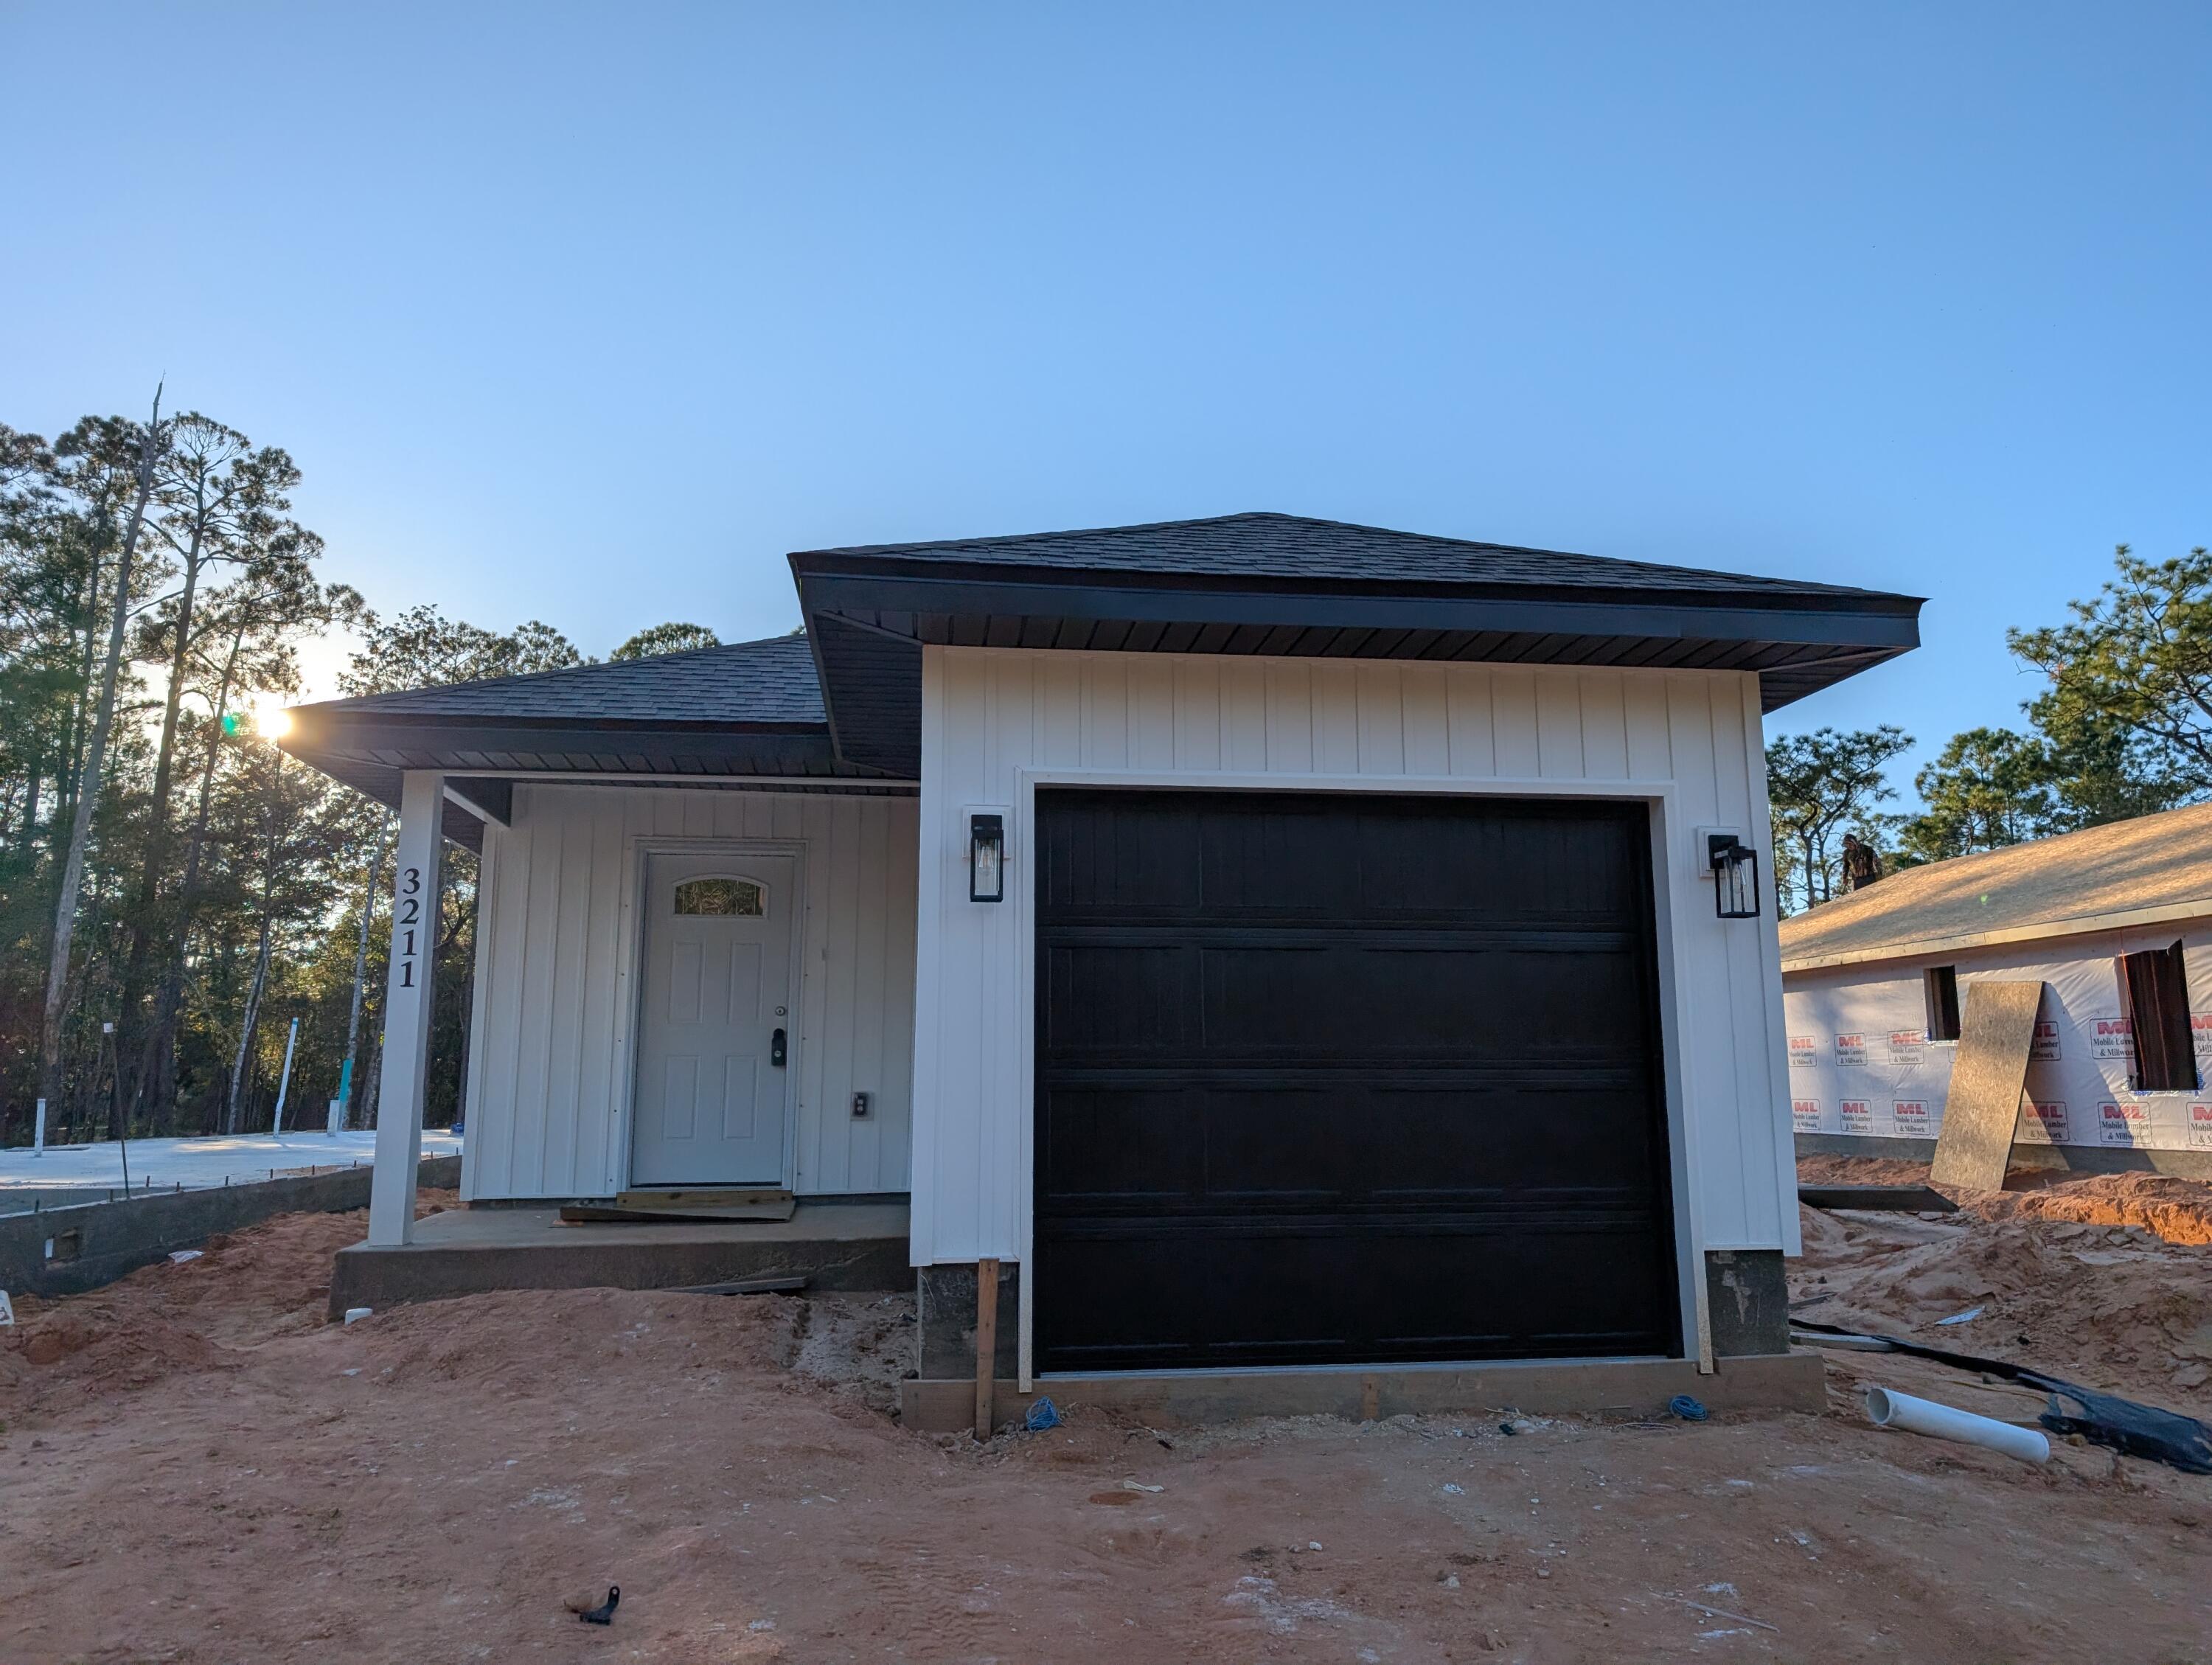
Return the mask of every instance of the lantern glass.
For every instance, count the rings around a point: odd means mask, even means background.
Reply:
[[[994,814],[971,815],[971,901],[995,902],[1004,899],[1004,817]]]
[[[1755,918],[1759,915],[1759,903],[1757,851],[1737,840],[1734,835],[1713,835],[1709,842],[1710,857],[1716,889],[1716,915],[1722,919]]]

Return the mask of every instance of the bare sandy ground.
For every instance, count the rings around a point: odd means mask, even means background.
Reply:
[[[1508,1437],[1500,1416],[1152,1430],[1088,1414],[1048,1435],[1006,1434],[987,1447],[903,1433],[886,1414],[913,1334],[905,1298],[717,1298],[593,1291],[495,1295],[386,1313],[346,1329],[319,1322],[330,1251],[359,1235],[360,1218],[296,1216],[242,1233],[189,1265],[155,1267],[102,1292],[24,1309],[0,1356],[0,1659],[14,1662],[513,1661],[1381,1661],[1778,1660],[2187,1662],[2212,1658],[2212,1482],[2064,1444],[2046,1469],[1867,1426],[1850,1389],[1861,1373],[2000,1414],[2033,1415],[2033,1402],[1941,1370],[1834,1353],[1829,1413],[1681,1424],[1553,1420]],[[2206,1414],[2203,1364],[2212,1358],[2212,1249],[2124,1224],[1975,1212],[1954,1218],[1812,1213],[1792,1291],[1812,1315],[1926,1334]],[[611,1626],[580,1626],[563,1601],[623,1588]],[[1937,1330],[1933,1319],[1978,1303],[1982,1318]]]

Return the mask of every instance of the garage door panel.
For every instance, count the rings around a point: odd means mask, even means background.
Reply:
[[[1194,952],[1182,946],[1085,943],[1054,947],[1041,957],[1042,972],[1049,989],[1049,1002],[1038,1038],[1039,1046],[1048,1052],[1073,1054],[1108,1051],[1119,1055],[1182,1054],[1196,1038],[1191,983],[1196,968]]]
[[[1512,1204],[1554,1197],[1642,1202],[1655,1153],[1634,1093],[1613,1089],[1443,1086],[1382,1087],[1352,1079],[1337,1085],[1050,1087],[1040,1114],[1039,1198],[1048,1211],[1084,1200],[1099,1207],[1208,1208],[1220,1203],[1303,1206],[1317,1198],[1393,1206],[1479,1201]],[[1363,1130],[1357,1143],[1343,1139],[1346,1125]]]
[[[1372,1331],[1375,1356],[1394,1359],[1520,1355],[1588,1356],[1657,1351],[1665,1339],[1651,1321],[1649,1289],[1637,1289],[1626,1298],[1614,1288],[1624,1249],[1649,1227],[1634,1222],[1613,1228],[1553,1232],[1540,1239],[1509,1231],[1397,1237],[1373,1244],[1364,1262],[1372,1305],[1364,1322]],[[1572,1328],[1561,1330],[1560,1315],[1571,1314]]]
[[[1204,1000],[1198,1039],[1205,1054],[1269,1049],[1306,1054],[1370,1058],[1384,1067],[1416,1055],[1462,1056],[1474,1050],[1490,1061],[1566,1060],[1584,1063],[1613,1056],[1641,1056],[1645,1042],[1639,970],[1626,953],[1478,946],[1466,948],[1284,945],[1202,948],[1199,974]]]
[[[1039,1121],[1039,1204],[1042,1208],[1158,1206],[1192,1196],[1201,1188],[1203,1138],[1188,1090],[1178,1085],[1153,1088],[1053,1089],[1042,1105]]]
[[[1035,1277],[1039,1358],[1044,1370],[1180,1368],[1674,1352],[1680,1344],[1659,1058],[1648,813],[1642,805],[1328,794],[1113,793],[1040,790]]]
[[[1054,1369],[1182,1368],[1203,1363],[1229,1368],[1522,1356],[1582,1357],[1653,1353],[1669,1339],[1650,1322],[1653,1291],[1620,1279],[1624,1240],[1643,1227],[1631,1226],[1536,1243],[1501,1229],[1410,1237],[1401,1234],[1324,1235],[1301,1229],[1198,1231],[1135,1240],[1099,1238],[1066,1244],[1061,1273],[1086,1296],[1079,1323],[1060,1324],[1042,1314],[1038,1345]],[[1234,1311],[1237,1322],[1230,1331],[1207,1321],[1211,1315]],[[1563,1311],[1575,1316],[1571,1328],[1559,1324]]]
[[[1192,1336],[1193,1273],[1187,1246],[1158,1237],[1134,1240],[1076,1237],[1054,1246],[1054,1275],[1071,1299],[1038,1307],[1035,1346],[1053,1370],[1182,1368],[1204,1363],[1203,1348]]]
[[[1327,817],[1309,814],[1272,812],[1263,808],[1232,813],[1200,814],[1196,819],[1201,848],[1200,892],[1209,916],[1291,915],[1316,919],[1359,916],[1358,868],[1346,862],[1340,838]]]
[[[1068,914],[1098,911],[1119,915],[1133,909],[1170,913],[1190,909],[1199,903],[1201,866],[1196,856],[1200,829],[1194,822],[1164,824],[1134,803],[1126,805],[1102,804],[1082,819],[1039,823],[1038,838],[1042,860],[1039,902],[1046,907]]]
[[[1329,1158],[1338,1146],[1345,1111],[1345,1096],[1323,1090],[1213,1090],[1195,1093],[1203,1146],[1202,1194],[1206,1202],[1252,1205],[1266,1202],[1299,1207],[1358,1194],[1361,1175],[1349,1164]]]
[[[1471,921],[1528,918],[1532,913],[1564,922],[1595,920],[1633,921],[1643,900],[1613,855],[1612,828],[1593,827],[1571,807],[1550,811],[1536,805],[1510,818],[1455,828],[1429,817],[1369,811],[1358,818],[1360,911],[1366,915],[1447,915]]]
[[[1647,1120],[1634,1093],[1565,1088],[1553,1091],[1460,1089],[1382,1089],[1368,1093],[1364,1109],[1376,1176],[1369,1189],[1377,1198],[1429,1197],[1443,1202],[1460,1194],[1525,1198],[1563,1192],[1586,1198],[1613,1194],[1640,1203],[1646,1200],[1654,1156]]]

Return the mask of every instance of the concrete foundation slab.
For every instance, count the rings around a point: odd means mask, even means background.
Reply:
[[[901,1292],[913,1288],[908,1207],[903,1202],[855,1204],[801,1202],[790,1220],[566,1224],[554,1208],[462,1209],[431,1216],[416,1223],[416,1242],[392,1249],[355,1243],[336,1255],[328,1312],[335,1320],[351,1306],[377,1309],[499,1290],[599,1287],[653,1289],[724,1283],[764,1277],[804,1275],[809,1290]]]
[[[1826,1400],[1822,1362],[1816,1353],[1793,1352],[1723,1358],[1714,1375],[1700,1376],[1693,1361],[1662,1359],[1532,1360],[1476,1364],[1267,1370],[1243,1372],[1133,1373],[1044,1377],[1025,1395],[1011,1378],[996,1383],[994,1407],[1000,1425],[1021,1419],[1036,1396],[1049,1395],[1058,1407],[1103,1407],[1158,1425],[1219,1423],[1260,1417],[1330,1415],[1370,1421],[1401,1414],[1475,1413],[1508,1408],[1534,1413],[1601,1413],[1658,1415],[1676,1394],[1691,1394],[1713,1409],[1821,1410]],[[904,1425],[927,1432],[960,1431],[974,1425],[975,1383],[970,1379],[912,1379],[902,1384],[901,1414]]]
[[[201,1247],[215,1233],[239,1231],[280,1213],[297,1212],[349,1212],[368,1206],[373,1176],[368,1167],[346,1167],[320,1174],[204,1188],[136,1194],[130,1197],[0,1216],[0,1289],[57,1297],[101,1287],[179,1249]],[[425,1158],[419,1169],[420,1185],[448,1188],[459,1184],[459,1156]]]
[[[1715,1249],[1705,1252],[1709,1316],[1711,1346],[1717,1358],[1781,1354],[1789,1351],[1788,1293],[1784,1256],[1778,1249]]]
[[[920,1374],[927,1378],[951,1378],[965,1374],[972,1385],[975,1370],[979,1285],[977,1265],[972,1262],[933,1265],[917,1268],[917,1312]],[[1000,1272],[994,1352],[995,1370],[1001,1376],[1014,1376],[1018,1370],[1019,1265],[1005,1261]]]

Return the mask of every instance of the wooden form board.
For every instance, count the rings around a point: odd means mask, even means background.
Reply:
[[[1048,1392],[1059,1409],[1092,1407],[1152,1426],[1218,1424],[1261,1417],[1328,1416],[1353,1419],[1483,1412],[1510,1405],[1526,1415],[1605,1412],[1621,1415],[1660,1416],[1673,1395],[1689,1393],[1716,1410],[1777,1407],[1817,1412],[1826,1401],[1820,1354],[1799,1349],[1784,1354],[1720,1358],[1714,1373],[1700,1374],[1695,1359],[1570,1359],[1361,1370],[1336,1367],[1273,1369],[1243,1372],[1130,1372],[1042,1378],[1026,1394],[1011,1376],[995,1382],[995,1412],[1002,1420],[1022,1421],[1036,1396]],[[901,1418],[905,1425],[932,1432],[953,1432],[972,1426],[977,1385],[964,1378],[909,1379],[901,1383]]]
[[[1975,980],[1966,985],[1960,1037],[1930,1176],[1932,1183],[1991,1191],[2002,1189],[2017,1125],[2034,1027],[2044,990],[2041,981]]]
[[[988,1257],[979,1261],[977,1279],[976,1368],[974,1394],[974,1431],[978,1442],[989,1442],[995,1431],[995,1370],[998,1291],[1000,1267],[1000,1260]]]

